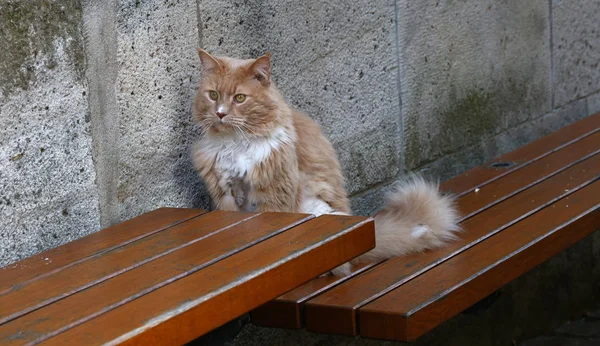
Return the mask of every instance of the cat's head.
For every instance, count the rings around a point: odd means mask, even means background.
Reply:
[[[236,134],[243,137],[268,135],[278,124],[280,120],[280,114],[277,110],[281,102],[279,94],[271,82],[270,55],[269,53],[256,59],[245,60],[213,56],[201,49],[198,50],[203,69],[200,85],[195,99],[194,112],[195,117],[204,132],[210,134]]]

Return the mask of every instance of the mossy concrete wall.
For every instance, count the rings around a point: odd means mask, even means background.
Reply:
[[[0,266],[95,231],[100,227],[97,176],[92,153],[93,141],[90,123],[88,84],[84,76],[86,65],[81,2],[74,1],[4,1],[0,3]]]

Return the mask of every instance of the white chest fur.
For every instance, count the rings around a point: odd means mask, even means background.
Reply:
[[[249,180],[249,176],[253,169],[266,160],[283,145],[291,142],[291,137],[286,129],[280,128],[272,132],[271,136],[265,137],[244,138],[236,136],[208,136],[204,138],[200,144],[200,149],[206,154],[214,159],[214,168],[219,178],[219,184],[227,192],[228,185],[241,180],[246,202],[242,208],[248,211],[252,211],[255,203],[253,189]]]
[[[219,174],[224,172],[234,178],[240,178],[244,179],[251,170],[256,166],[267,159],[273,152],[278,150],[284,144],[290,142],[290,137],[285,129],[280,128],[275,130],[271,136],[267,137],[247,138],[243,138],[236,136],[213,136],[205,137],[201,144],[201,149],[210,156],[215,158],[215,168]]]

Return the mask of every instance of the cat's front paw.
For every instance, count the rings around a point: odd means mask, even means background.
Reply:
[[[225,195],[219,202],[217,205],[217,209],[227,211],[238,211],[240,210],[235,201],[234,197],[231,195]]]
[[[232,176],[227,172],[223,172],[223,173],[218,183],[220,188],[227,194],[231,194],[232,188],[234,184],[234,180]]]
[[[234,179],[233,182],[231,189],[231,192],[233,196],[238,207],[242,208],[246,201],[246,198],[245,193],[243,187],[243,181],[240,179]]]
[[[241,208],[245,204],[245,200],[244,196],[234,195],[236,205]]]

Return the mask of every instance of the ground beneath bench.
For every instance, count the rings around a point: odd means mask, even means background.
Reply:
[[[564,324],[550,334],[537,337],[520,343],[519,346],[600,346],[600,305],[594,311],[587,313],[580,319],[568,322]]]

